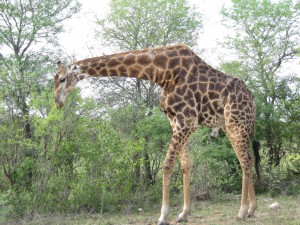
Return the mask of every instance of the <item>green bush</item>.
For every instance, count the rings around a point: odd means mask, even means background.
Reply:
[[[268,192],[272,197],[280,195],[289,195],[296,194],[300,193],[300,189],[299,188],[300,184],[300,180],[299,175],[293,169],[296,167],[291,167],[291,158],[289,155],[281,159],[281,163],[277,166],[274,165],[270,165],[266,157],[262,157],[261,168],[262,166],[262,178],[260,188],[259,186],[260,191]]]
[[[9,195],[9,200],[7,203],[8,208],[7,209],[7,217],[10,218],[16,219],[17,218],[21,218],[28,214],[29,214],[31,209],[33,196],[32,193],[29,192],[25,190],[24,191],[16,192],[12,191]]]
[[[241,190],[242,174],[237,157],[236,156],[227,137],[222,133],[220,133],[219,137],[215,139],[210,137],[211,130],[206,128],[201,128],[194,133],[190,139],[190,147],[192,163],[192,180],[193,188],[195,192],[201,191],[214,190],[219,190],[230,193],[233,192],[240,192]]]
[[[13,205],[11,204],[10,197],[10,193],[8,192],[0,192],[0,223],[2,219],[3,221],[6,216],[7,218],[7,216],[12,214],[13,210]]]

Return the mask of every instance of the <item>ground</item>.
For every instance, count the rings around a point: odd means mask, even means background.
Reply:
[[[265,197],[258,197],[258,208],[255,218],[249,218],[237,222],[236,217],[239,207],[239,199],[230,198],[217,201],[205,202],[197,202],[193,204],[193,210],[186,225],[251,225],[300,225],[300,195],[295,196],[286,196],[276,197],[272,199]],[[129,213],[109,214],[87,214],[65,215],[36,215],[32,220],[26,219],[8,222],[0,221],[0,224],[13,225],[95,225],[155,225],[155,222],[159,216],[159,206],[146,210],[133,210]],[[180,206],[174,206],[171,208],[170,221],[170,225],[175,225],[176,217],[180,210]],[[281,208],[273,210],[268,207],[270,204],[277,201],[281,206]]]

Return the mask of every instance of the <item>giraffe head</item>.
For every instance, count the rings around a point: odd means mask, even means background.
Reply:
[[[68,94],[75,86],[79,80],[78,75],[77,77],[78,71],[78,69],[76,65],[66,67],[62,65],[60,61],[58,62],[57,63],[57,72],[55,76],[54,77],[54,90],[56,107],[59,108],[63,107],[64,105],[65,100]]]

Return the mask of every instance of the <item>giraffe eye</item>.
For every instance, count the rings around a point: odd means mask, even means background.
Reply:
[[[62,83],[65,82],[66,78],[63,78],[59,80],[61,84]]]

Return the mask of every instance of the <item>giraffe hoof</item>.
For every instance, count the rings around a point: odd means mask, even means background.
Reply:
[[[236,219],[236,221],[241,221],[245,220],[245,217],[241,217],[237,216]]]
[[[255,218],[255,217],[254,213],[248,213],[247,216],[249,218]]]
[[[254,218],[255,217],[255,213],[256,207],[251,207],[248,211],[246,217],[250,218]]]
[[[244,207],[241,209],[240,210],[237,217],[237,221],[240,221],[245,219],[247,215],[248,211],[248,208]]]

